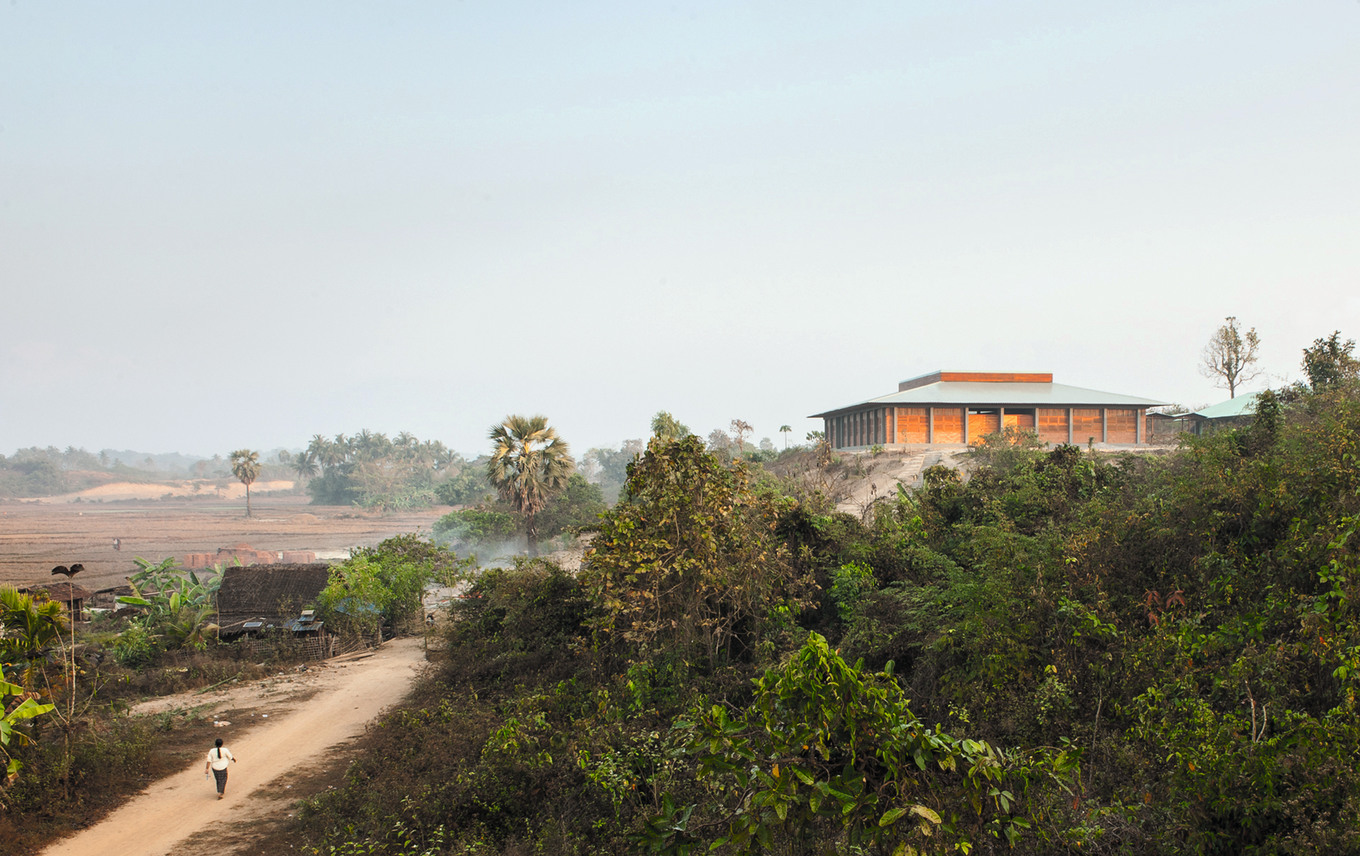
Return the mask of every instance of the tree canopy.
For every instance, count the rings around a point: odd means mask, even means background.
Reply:
[[[1242,333],[1235,316],[1225,318],[1225,323],[1216,330],[1202,352],[1200,370],[1204,376],[1215,379],[1217,385],[1228,389],[1231,398],[1235,398],[1237,389],[1242,383],[1259,376],[1260,371],[1255,365],[1258,360],[1259,339],[1254,328]]]
[[[1353,356],[1356,341],[1350,340],[1341,341],[1339,331],[1334,331],[1329,337],[1316,339],[1311,347],[1304,349],[1302,367],[1313,391],[1319,391],[1332,387],[1344,381],[1356,379],[1360,374],[1360,361]]]

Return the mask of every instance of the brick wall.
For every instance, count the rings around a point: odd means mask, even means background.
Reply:
[[[963,433],[962,408],[936,407],[934,411],[934,443],[963,443]]]

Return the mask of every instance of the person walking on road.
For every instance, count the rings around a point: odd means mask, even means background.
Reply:
[[[209,750],[205,766],[205,775],[210,769],[216,781],[217,795],[218,800],[223,799],[228,776],[228,768],[229,764],[236,761],[230,750],[224,747],[222,738],[217,738],[213,749]]]

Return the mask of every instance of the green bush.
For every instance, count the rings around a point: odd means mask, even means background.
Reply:
[[[366,635],[375,633],[384,626],[407,630],[422,619],[422,598],[426,585],[436,581],[451,584],[465,565],[453,552],[412,535],[405,535],[386,540],[374,548],[355,551],[351,559],[330,568],[328,586],[318,595],[318,605],[324,618],[332,628]]]
[[[438,519],[433,526],[434,535],[449,542],[472,546],[481,544],[505,542],[517,537],[519,528],[518,519],[510,512],[479,508],[471,508],[451,512]]]
[[[118,636],[113,646],[114,659],[121,665],[131,668],[139,668],[152,662],[160,650],[156,636],[140,621],[132,621]]]

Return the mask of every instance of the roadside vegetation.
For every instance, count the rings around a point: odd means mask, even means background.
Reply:
[[[887,496],[862,517],[838,513],[799,477],[763,474],[736,454],[729,460],[692,436],[653,439],[630,468],[621,500],[603,517],[579,575],[530,557],[472,578],[469,598],[454,603],[441,664],[411,705],[370,730],[371,746],[340,788],[306,802],[294,846],[320,853],[1181,853],[1216,854],[1360,853],[1360,722],[1355,714],[1360,675],[1360,394],[1352,368],[1261,397],[1254,419],[1161,456],[1101,455],[1070,446],[1042,449],[1003,435],[986,439],[966,477],[944,468],[928,470],[921,490]]]
[[[73,828],[85,826],[154,780],[198,758],[202,743],[211,740],[212,725],[191,709],[146,716],[129,715],[130,706],[143,699],[271,676],[303,662],[298,648],[286,634],[267,635],[244,642],[217,639],[213,604],[221,579],[220,569],[197,573],[178,570],[174,558],[155,562],[137,558],[139,569],[130,579],[132,594],[120,598],[130,615],[103,616],[79,628],[73,638],[65,605],[0,586],[0,758],[7,770],[0,784],[0,839],[17,848],[32,849]],[[423,626],[422,594],[428,585],[452,582],[469,566],[448,551],[412,535],[389,539],[375,548],[360,550],[331,569],[330,584],[312,605],[331,631],[374,641],[381,635],[418,632]],[[194,744],[191,757],[179,749]]]

